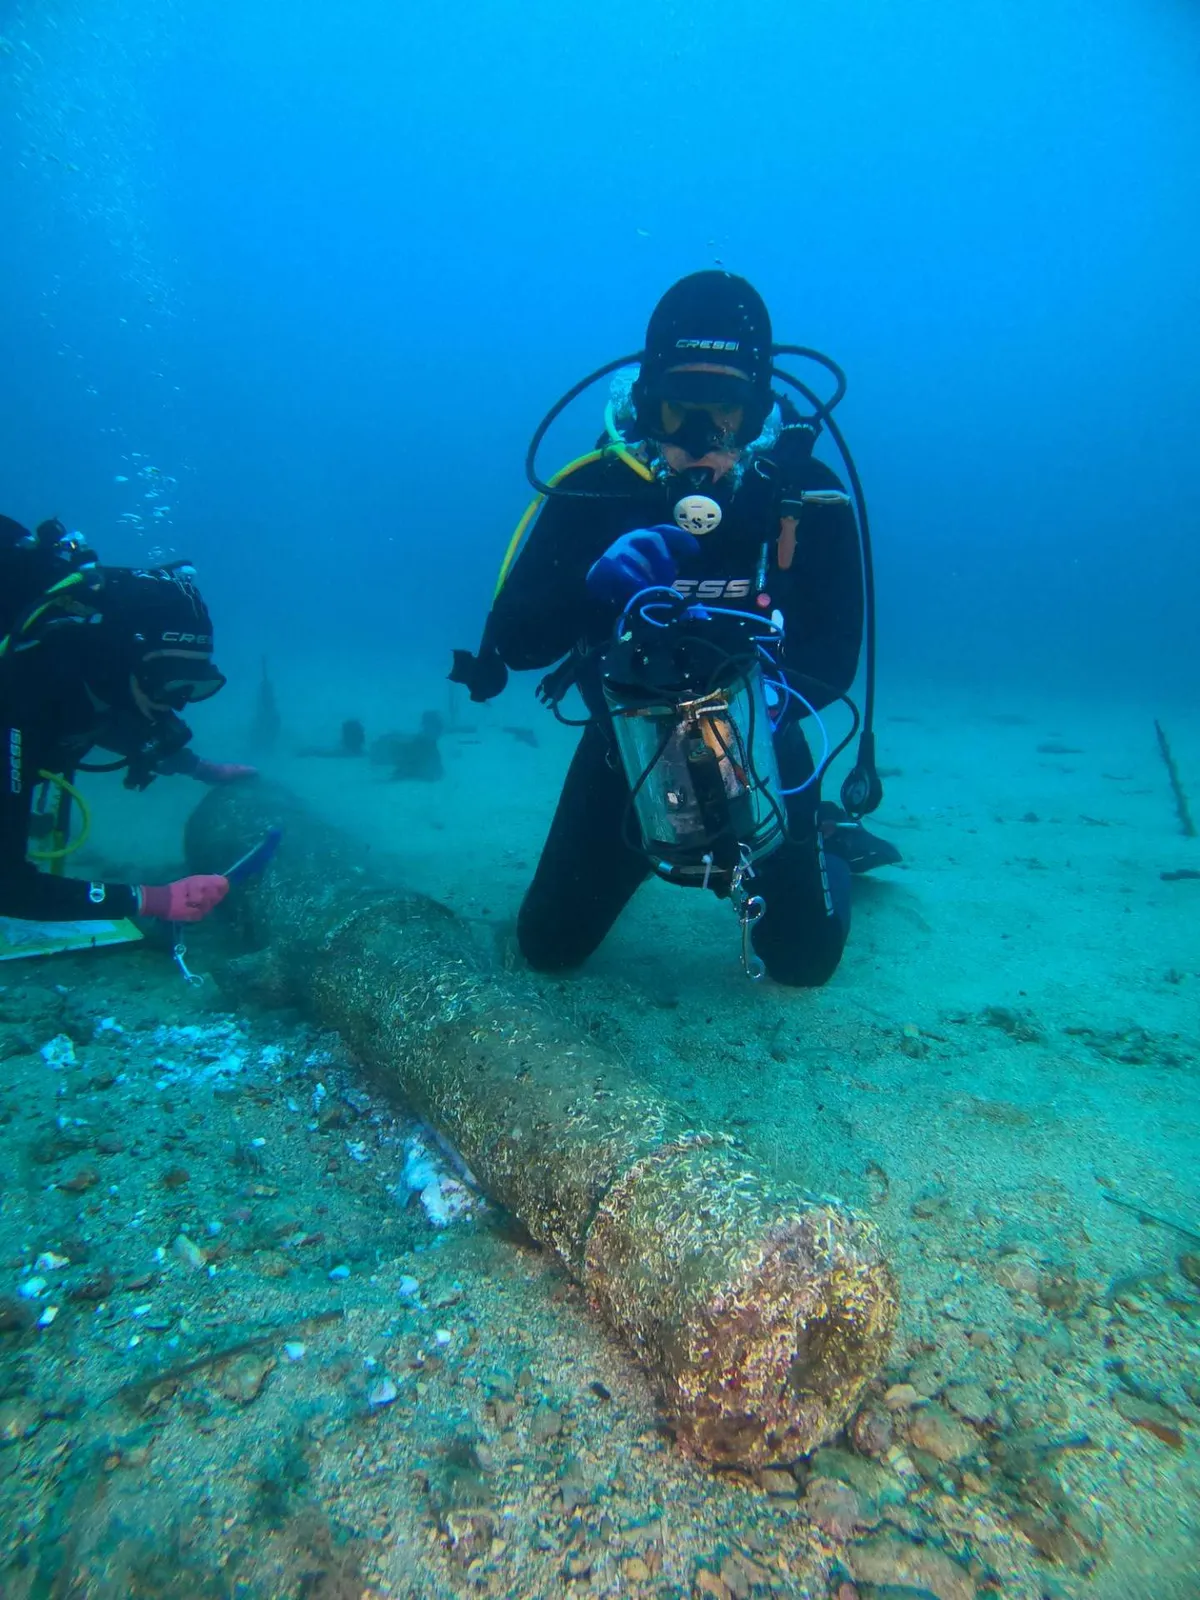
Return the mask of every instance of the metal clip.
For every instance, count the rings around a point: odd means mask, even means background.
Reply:
[[[190,970],[186,963],[187,948],[185,943],[181,939],[173,945],[172,953],[174,961],[178,968],[184,981],[190,986],[199,987],[205,983],[205,977]]]
[[[739,921],[742,932],[742,945],[741,958],[744,972],[751,981],[761,981],[766,971],[763,961],[753,952],[751,942],[751,931],[765,912],[765,902],[762,897],[756,895],[746,899],[739,911]]]
[[[755,876],[750,848],[742,843],[739,847],[740,862],[731,875],[730,898],[738,918],[742,936],[741,959],[744,972],[751,981],[760,981],[765,975],[765,964],[753,951],[751,943],[751,932],[766,910],[765,900],[760,895],[750,895],[745,888],[745,880]]]

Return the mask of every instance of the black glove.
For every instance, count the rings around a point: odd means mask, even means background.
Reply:
[[[508,670],[496,649],[483,641],[477,654],[462,650],[455,650],[449,680],[467,688],[471,702],[483,703],[497,697],[506,687],[508,680]]]

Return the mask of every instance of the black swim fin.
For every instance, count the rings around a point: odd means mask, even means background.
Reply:
[[[859,822],[852,821],[842,809],[832,802],[821,802],[818,807],[818,821],[824,834],[826,851],[844,859],[853,874],[862,874],[877,867],[898,864],[904,859],[897,847],[890,842],[871,833]]]

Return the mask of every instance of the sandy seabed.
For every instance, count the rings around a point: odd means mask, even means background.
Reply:
[[[978,1595],[1194,1600],[1200,1586],[1200,878],[1200,841],[1183,838],[1148,711],[886,697],[913,712],[880,720],[888,799],[872,826],[901,846],[905,864],[857,881],[852,938],[835,981],[818,993],[748,983],[727,906],[652,882],[583,972],[544,984],[560,1012],[781,1174],[860,1206],[881,1224],[902,1286],[902,1320],[891,1357],[846,1436],[789,1472],[716,1475],[682,1457],[658,1420],[653,1393],[554,1262],[480,1199],[455,1216],[458,1187],[443,1157],[330,1036],[239,993],[229,934],[216,924],[191,933],[188,962],[211,981],[187,988],[160,943],[10,965],[0,972],[0,1592],[7,1596],[710,1595],[962,1600]],[[401,714],[344,694],[327,678],[280,698],[308,705],[261,766],[370,848],[401,855],[409,881],[471,920],[500,963],[514,960],[512,927],[573,743],[521,690],[482,712],[459,704],[439,783],[401,783],[370,762],[298,759],[298,744],[334,740],[342,716],[407,731],[444,690],[410,691]],[[156,877],[179,870],[181,827],[197,789],[175,779],[136,797],[97,780],[95,832],[74,870]],[[1181,772],[1200,796],[1200,725],[1164,714]],[[200,732],[206,755],[243,756],[233,720]]]

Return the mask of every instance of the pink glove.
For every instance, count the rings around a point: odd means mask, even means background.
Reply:
[[[256,778],[260,775],[257,768],[245,765],[213,762],[200,758],[193,770],[192,776],[197,780],[210,785],[221,785]]]
[[[198,922],[223,900],[229,889],[229,879],[220,875],[192,875],[163,886],[142,886],[140,890],[140,914],[148,916],[158,917],[171,922]]]

